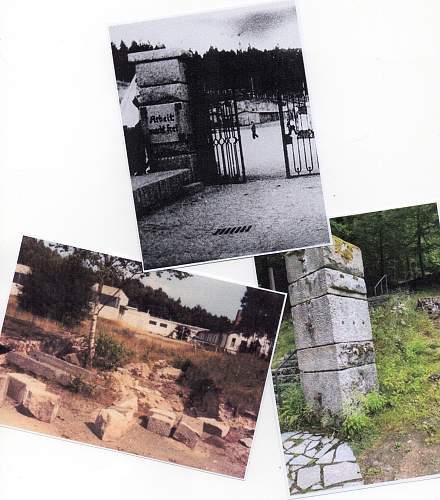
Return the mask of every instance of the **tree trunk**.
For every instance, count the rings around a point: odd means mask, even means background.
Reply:
[[[100,298],[102,293],[103,285],[104,283],[100,282],[95,296],[90,327],[88,341],[87,366],[87,368],[92,368],[95,355],[96,337],[96,330],[99,312],[100,302]]]
[[[418,210],[417,215],[417,255],[421,274],[421,278],[424,279],[425,275],[425,272],[423,259],[422,238],[422,226],[420,218],[420,214]]]

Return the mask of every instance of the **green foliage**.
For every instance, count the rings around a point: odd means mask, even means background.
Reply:
[[[278,367],[282,359],[289,353],[295,350],[295,346],[292,321],[290,317],[284,317],[280,327],[275,350],[272,362],[272,370]]]
[[[79,377],[74,377],[69,387],[70,390],[75,393],[84,395],[88,397],[94,396],[93,395],[95,391],[93,386],[87,383]]]
[[[94,361],[94,366],[103,370],[114,370],[122,366],[130,361],[134,355],[134,352],[126,347],[123,343],[119,342],[109,335],[102,333],[97,338],[96,345],[96,349]]]
[[[342,435],[349,440],[353,440],[362,438],[366,431],[370,429],[372,424],[370,417],[361,411],[359,410],[346,416],[343,422],[341,430]]]
[[[411,207],[337,218],[330,220],[333,234],[360,247],[362,252],[367,284],[370,290],[385,273],[390,284],[396,286],[400,283],[417,279],[424,279],[430,274],[434,281],[439,279],[440,265],[440,229],[436,203]]]
[[[299,380],[288,385],[282,392],[282,404],[278,411],[279,419],[281,430],[283,432],[300,429],[311,424],[312,418],[312,412],[310,408],[306,403],[301,385]]]
[[[383,410],[387,406],[388,402],[387,398],[383,395],[377,392],[378,391],[373,391],[365,396],[363,402],[364,407],[367,414],[372,415],[376,414]]]
[[[23,287],[23,292],[19,297],[19,303],[22,308],[36,315],[61,322],[66,326],[70,327],[78,324],[88,316],[92,293],[91,286],[93,282],[93,273],[83,265],[82,261],[72,254],[63,258],[59,254],[36,242],[33,246],[36,255],[31,258],[32,272],[28,275]]]

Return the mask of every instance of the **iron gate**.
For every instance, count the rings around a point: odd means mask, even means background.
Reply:
[[[222,182],[246,182],[246,174],[242,146],[236,98],[234,90],[228,90],[208,94],[209,107],[209,129],[208,134],[214,153],[218,180]]]
[[[312,125],[308,95],[291,95],[279,93],[277,97],[284,156],[287,178],[303,175],[308,175],[319,174],[319,165],[316,147],[315,137]]]

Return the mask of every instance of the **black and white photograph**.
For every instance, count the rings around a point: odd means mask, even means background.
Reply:
[[[295,4],[291,1],[114,26],[110,28],[111,47],[122,116],[122,122],[144,268],[148,270],[284,251],[330,243],[328,225],[321,186],[320,169]]]
[[[238,478],[244,478],[259,413],[261,400],[284,307],[285,294],[173,270],[143,273],[140,262],[34,238],[24,237],[19,254],[0,337],[0,424],[96,446],[103,447]]]

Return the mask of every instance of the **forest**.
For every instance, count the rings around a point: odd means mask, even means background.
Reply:
[[[277,90],[296,93],[307,92],[305,73],[301,49],[283,49],[278,47],[268,50],[260,50],[249,46],[246,50],[223,50],[213,47],[203,54],[196,52],[188,62],[191,78],[205,91],[217,91],[231,88],[252,91],[265,94],[272,94]],[[135,73],[135,66],[128,62],[128,54],[136,52],[165,48],[165,45],[155,45],[133,42],[129,47],[122,41],[119,47],[112,43],[111,47],[116,79],[127,82],[131,81]]]
[[[374,286],[386,273],[390,289],[403,288],[417,289],[422,287],[440,284],[440,228],[436,203],[416,206],[330,219],[332,234],[359,247],[362,253],[367,288],[370,295],[374,293]],[[268,267],[272,267],[277,290],[287,291],[287,283],[283,253],[255,258],[259,285],[270,288],[268,273]]]
[[[400,286],[408,286],[416,288],[418,284],[434,284],[440,281],[440,228],[436,203],[410,207],[331,219],[331,228],[334,235],[361,247],[367,287],[371,290],[381,277],[386,274],[391,288],[396,288]]]

